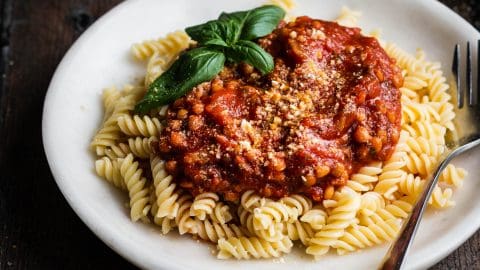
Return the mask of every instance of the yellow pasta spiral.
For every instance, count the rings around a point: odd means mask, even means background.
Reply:
[[[282,238],[279,242],[269,242],[257,237],[231,237],[226,239],[225,238],[218,240],[218,246],[219,252],[216,258],[223,259],[227,259],[233,257],[237,259],[263,258],[278,257],[282,255],[282,253],[289,253],[293,245],[292,241],[287,237]]]
[[[177,201],[179,194],[178,192],[175,192],[176,185],[171,181],[173,180],[172,176],[167,174],[165,170],[165,166],[164,162],[160,157],[156,156],[151,156],[150,163],[152,172],[153,180],[153,184],[157,200],[157,204],[159,208],[156,214],[156,217],[167,217],[172,218],[176,216],[178,211],[179,205]]]
[[[219,239],[234,237],[240,237],[244,235],[241,229],[237,225],[233,224],[222,224],[212,221],[208,219],[202,220],[195,218],[195,225],[196,235],[202,239],[209,241],[213,243],[217,243]]]
[[[152,142],[159,140],[154,136],[148,138],[144,137],[140,137],[130,138],[128,140],[128,146],[130,150],[135,156],[139,158],[146,159],[150,157],[150,156],[153,152],[152,146]]]
[[[142,177],[142,169],[139,168],[138,162],[134,162],[133,155],[129,154],[125,159],[119,159],[120,169],[120,173],[124,180],[126,186],[129,193],[131,210],[130,213],[132,221],[136,221],[139,219],[145,220],[148,214],[150,209],[149,196],[149,191],[146,185],[147,178]]]
[[[102,157],[102,158],[95,161],[95,165],[96,173],[103,178],[117,187],[124,190],[126,189],[125,183],[120,173],[120,169],[117,160],[113,160],[107,157]]]
[[[146,115],[143,118],[137,115],[132,116],[130,115],[122,115],[117,118],[118,125],[123,133],[132,136],[142,136],[146,137],[159,136],[162,126],[158,118],[152,118]]]
[[[188,48],[192,42],[189,36],[185,32],[181,31],[176,31],[166,35],[166,37],[155,40],[148,40],[141,43],[134,44],[132,47],[132,53],[134,57],[138,60],[145,60],[151,56],[155,53],[162,55],[167,54],[177,54],[182,51]]]
[[[354,191],[350,192],[346,190],[340,197],[337,205],[330,214],[327,219],[326,225],[310,239],[309,244],[306,250],[307,254],[311,254],[317,259],[328,252],[330,248],[335,244],[337,239],[343,236],[347,227],[354,223],[357,212],[360,208],[361,200],[360,195]]]
[[[190,216],[194,216],[200,220],[205,220],[208,215],[212,214],[213,210],[215,207],[217,201],[219,201],[219,196],[216,194],[211,192],[207,192],[196,196],[190,209]]]

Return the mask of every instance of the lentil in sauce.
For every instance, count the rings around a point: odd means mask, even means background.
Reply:
[[[335,188],[345,185],[350,175],[369,162],[387,160],[393,152],[399,137],[401,116],[400,91],[403,79],[399,70],[374,38],[361,35],[360,29],[343,27],[335,23],[300,16],[295,22],[283,23],[273,32],[257,42],[275,58],[275,68],[273,72],[264,76],[247,64],[229,65],[212,81],[200,84],[189,93],[169,106],[166,121],[166,128],[162,131],[156,152],[166,160],[166,169],[180,186],[195,195],[205,192],[215,192],[231,202],[237,200],[242,193],[252,189],[266,197],[278,198],[297,193],[303,194],[316,201],[331,197]]]

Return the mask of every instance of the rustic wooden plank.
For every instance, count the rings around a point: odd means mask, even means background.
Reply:
[[[95,269],[99,268],[114,269],[128,269],[134,267],[112,251],[92,234],[73,212],[59,191],[50,173],[42,148],[40,127],[43,99],[53,72],[64,53],[89,24],[122,0],[0,0],[0,49],[0,87],[0,169],[2,173],[0,179],[0,269]],[[480,269],[480,232],[477,232],[472,238],[449,256],[430,269]],[[480,29],[480,5],[474,0],[441,0],[476,26]]]
[[[95,237],[73,212],[59,191],[50,173],[43,151],[41,139],[41,120],[43,101],[50,79],[59,61],[71,44],[90,23],[120,1],[116,0],[29,0],[19,1],[8,0],[2,1],[3,11],[8,16],[2,16],[4,34],[8,42],[2,51],[7,51],[7,68],[6,83],[1,92],[0,121],[0,169],[2,173],[0,188],[0,269],[63,269],[134,268],[122,259]]]
[[[430,269],[440,270],[463,269],[469,269],[476,270],[480,269],[480,232],[477,231],[471,238],[456,250],[450,254],[450,255],[434,266]]]
[[[480,3],[476,0],[438,0],[443,3],[453,10],[465,19],[478,29],[480,29]]]

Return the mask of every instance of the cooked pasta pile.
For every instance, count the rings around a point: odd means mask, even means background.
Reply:
[[[158,76],[166,70],[179,53],[189,47],[192,42],[184,32],[177,31],[157,40],[146,41],[133,46],[133,55],[137,60],[146,62],[145,86],[127,86],[122,90],[108,88],[103,92],[104,120],[91,145],[99,159],[94,163],[97,174],[129,194],[131,221],[153,222],[161,227],[161,232],[165,234],[176,228],[180,234],[189,234],[218,245],[218,259],[234,258],[241,259],[277,257],[290,251],[295,240],[306,246],[306,252],[318,259],[332,249],[341,254],[383,243],[392,239],[397,235],[403,219],[407,217],[426,180],[446,147],[445,137],[448,131],[455,135],[454,112],[451,97],[447,92],[449,87],[438,63],[428,61],[423,50],[411,55],[391,43],[383,45],[386,51],[402,69],[405,80],[402,89],[402,132],[395,152],[388,161],[371,163],[352,175],[346,186],[334,193],[333,198],[316,205],[306,196],[294,195],[276,201],[258,196],[254,191],[245,192],[237,206],[226,204],[215,193],[205,193],[193,197],[179,188],[165,170],[165,162],[159,157],[152,154],[151,142],[157,140],[167,110],[166,106],[142,116],[133,114],[134,105],[144,96],[146,87]],[[465,170],[449,165],[440,177],[440,183],[435,189],[429,203],[433,208],[453,207],[452,188],[460,187],[466,174]],[[347,26],[356,26],[360,13],[343,8],[337,22]],[[293,1],[272,1],[288,10],[294,6]]]

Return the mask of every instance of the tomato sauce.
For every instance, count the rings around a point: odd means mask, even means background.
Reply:
[[[401,116],[400,90],[403,80],[400,71],[374,38],[361,35],[360,29],[343,27],[335,23],[300,16],[295,22],[283,23],[273,32],[257,42],[275,58],[275,71],[263,77],[250,66],[245,64],[227,66],[214,80],[199,85],[185,96],[175,101],[169,108],[166,121],[168,126],[163,130],[156,150],[166,161],[166,168],[180,186],[188,190],[194,195],[209,191],[221,194],[227,200],[235,202],[244,191],[252,189],[266,197],[278,198],[295,193],[303,194],[317,201],[330,197],[332,192],[324,192],[346,184],[350,175],[369,162],[387,160],[393,152],[399,137]]]

